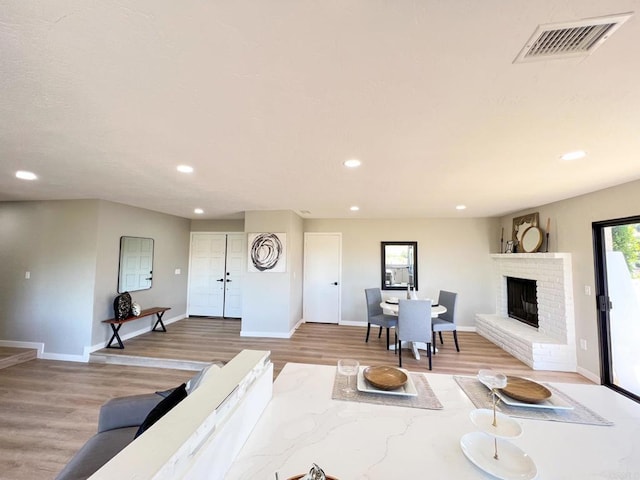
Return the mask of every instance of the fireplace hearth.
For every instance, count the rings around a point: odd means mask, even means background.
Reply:
[[[574,316],[572,271],[570,253],[548,253],[491,254],[494,264],[494,283],[496,287],[496,313],[477,313],[476,318],[476,332],[491,341],[535,370],[576,371],[575,320]],[[534,283],[530,285],[536,296],[520,293],[512,294],[520,305],[520,314],[515,315],[529,320],[533,311],[537,313],[537,328],[512,318],[509,312],[507,281],[509,277]]]
[[[537,282],[534,280],[512,277],[506,277],[507,293],[507,308],[508,316],[533,327],[538,328]]]

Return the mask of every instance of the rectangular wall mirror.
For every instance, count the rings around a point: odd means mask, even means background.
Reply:
[[[118,293],[129,292],[150,289],[152,285],[153,259],[154,249],[154,240],[150,238],[122,236],[120,240],[120,253],[118,283]]]
[[[381,286],[382,290],[406,290],[409,286],[417,291],[418,287],[417,248],[417,242],[381,242]]]

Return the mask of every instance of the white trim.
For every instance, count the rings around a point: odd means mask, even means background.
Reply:
[[[366,322],[359,321],[355,321],[341,320],[338,325],[345,326],[351,326],[364,327],[368,326]]]
[[[47,353],[43,353],[41,358],[45,360],[72,361],[73,362],[88,363],[89,358],[85,355],[59,354],[61,353]]]
[[[247,331],[241,330],[240,335],[242,337],[251,337],[274,338],[283,338],[287,339],[291,338],[297,329],[303,322],[303,320],[299,320],[296,324],[288,333],[273,332]]]
[[[37,358],[42,358],[44,350],[44,343],[40,342],[30,342],[18,341],[4,340],[0,340],[0,346],[7,347],[37,349]]]
[[[596,375],[594,373],[583,368],[578,366],[576,370],[576,372],[588,379],[599,385],[602,384],[601,379]]]

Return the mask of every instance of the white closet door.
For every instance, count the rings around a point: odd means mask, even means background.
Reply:
[[[242,315],[242,292],[244,268],[246,255],[246,234],[227,234],[226,264],[224,312],[224,317],[240,318]]]
[[[225,270],[226,234],[193,233],[191,245],[191,260],[189,272],[189,298],[188,311],[189,315],[218,316],[223,316],[224,300]]]
[[[305,322],[339,323],[340,317],[341,287],[340,283],[341,269],[341,233],[304,233],[304,278],[303,301],[303,316]]]

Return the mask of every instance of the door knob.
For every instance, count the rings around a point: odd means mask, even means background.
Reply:
[[[218,279],[217,282],[222,282],[225,280],[222,278],[220,279]]]
[[[334,282],[331,284],[337,286],[338,284],[338,282]]]

